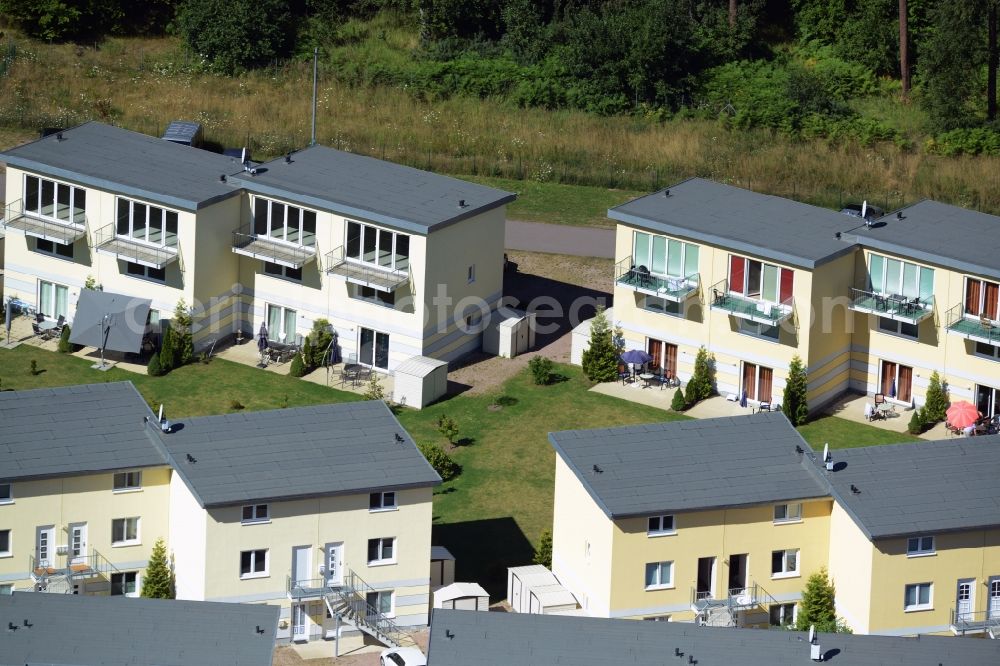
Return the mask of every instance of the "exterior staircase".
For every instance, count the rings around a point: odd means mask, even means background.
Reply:
[[[62,594],[72,594],[76,585],[84,581],[92,580],[96,578],[110,584],[112,574],[121,573],[115,566],[96,550],[92,549],[89,555],[70,558],[68,555],[56,555],[63,562],[51,561],[38,562],[34,554],[29,555],[29,569],[34,586],[34,591],[38,592]]]
[[[389,618],[368,602],[368,594],[378,592],[349,568],[345,573],[344,581],[340,586],[329,589],[323,598],[327,608],[332,617],[339,617],[353,624],[361,631],[371,636],[389,647],[397,647],[414,644],[412,638]]]

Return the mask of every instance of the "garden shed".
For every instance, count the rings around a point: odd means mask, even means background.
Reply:
[[[483,352],[507,358],[512,358],[527,351],[535,345],[535,315],[523,311],[506,308],[500,308],[492,315],[489,324],[483,331]]]
[[[521,566],[508,568],[508,590],[507,599],[514,612],[541,614],[549,614],[569,611],[579,607],[573,594],[561,585],[555,575],[545,567],[540,565]]]
[[[432,589],[452,584],[455,580],[455,558],[449,550],[442,546],[432,546],[431,551],[431,561],[430,584]]]
[[[421,409],[442,397],[447,391],[447,378],[448,366],[447,362],[422,356],[414,356],[402,362],[394,371],[394,383],[393,398],[395,402],[417,409]]]
[[[464,610],[489,611],[489,596],[485,589],[475,583],[465,583],[459,582],[441,588],[433,592],[433,608]]]

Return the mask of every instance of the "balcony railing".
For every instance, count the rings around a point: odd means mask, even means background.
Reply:
[[[94,232],[94,248],[99,253],[111,256],[121,260],[127,261],[156,269],[162,269],[171,263],[179,259],[179,251],[175,248],[151,245],[126,237],[117,235],[115,223],[104,226]]]
[[[946,328],[949,333],[958,335],[976,341],[1000,347],[1000,322],[994,321],[984,317],[975,318],[966,315],[964,304],[960,303],[946,312]]]
[[[90,555],[74,556],[68,553],[56,554],[47,560],[39,561],[34,554],[29,554],[29,570],[32,580],[39,585],[45,585],[54,578],[64,578],[69,580],[99,577],[109,580],[112,574],[120,573],[119,569],[95,549],[91,549]]]
[[[685,277],[678,277],[662,276],[653,274],[644,266],[634,266],[631,257],[627,257],[615,265],[615,283],[634,290],[634,291],[660,297],[670,301],[683,302],[697,293],[700,283],[700,275],[695,273]]]
[[[790,298],[780,303],[775,303],[738,294],[730,293],[728,289],[728,280],[724,279],[711,287],[710,294],[712,308],[725,311],[736,317],[771,326],[775,326],[791,316],[793,311],[793,299]]]
[[[325,255],[327,273],[341,278],[349,282],[373,288],[385,292],[391,292],[409,281],[409,269],[392,269],[349,259],[347,259],[344,246],[340,246]]]
[[[987,632],[991,638],[1000,638],[1000,612],[993,611],[957,612],[953,607],[950,611],[951,615],[951,629],[953,633],[960,635],[971,632],[976,633]]]
[[[330,593],[339,586],[336,584],[332,584],[325,578],[301,579],[293,579],[290,575],[286,577],[286,588],[289,600],[317,599],[321,598]]]
[[[23,210],[22,200],[18,200],[5,208],[3,219],[3,228],[17,230],[27,235],[64,245],[69,245],[86,234],[86,224],[47,218]]]
[[[235,253],[291,268],[298,269],[316,256],[316,248],[312,247],[285,242],[255,233],[252,225],[246,225],[232,231],[232,249]]]
[[[873,314],[886,318],[916,325],[933,314],[934,304],[934,297],[930,296],[922,299],[917,297],[910,298],[900,295],[887,295],[864,289],[852,288],[850,309],[855,311]]]

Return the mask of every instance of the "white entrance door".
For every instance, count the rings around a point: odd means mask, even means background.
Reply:
[[[989,589],[989,604],[988,609],[990,618],[995,619],[1000,618],[1000,576],[994,576],[990,578]]]
[[[55,545],[54,541],[55,537],[55,529],[53,525],[38,527],[36,533],[36,566],[41,567],[55,567]]]
[[[308,641],[308,615],[306,611],[306,604],[294,604],[292,607],[293,621],[293,641]]]
[[[956,607],[957,615],[958,619],[970,621],[974,610],[974,589],[975,579],[958,580]]]
[[[342,584],[343,580],[343,543],[340,542],[326,544],[326,570],[327,586],[333,587]]]
[[[87,523],[74,523],[69,526],[69,534],[70,538],[69,551],[70,564],[79,564],[86,563],[87,553]]]
[[[298,546],[293,548],[292,559],[292,578],[296,585],[306,587],[310,587],[306,581],[312,577],[311,558],[311,546]]]

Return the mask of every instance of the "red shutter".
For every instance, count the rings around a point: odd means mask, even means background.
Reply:
[[[793,289],[794,271],[789,269],[781,269],[780,278],[780,287],[779,302],[784,303],[788,302],[792,299],[793,293]]]
[[[730,255],[730,282],[729,289],[734,292],[743,293],[744,289],[745,260],[744,257],[734,255]]]

